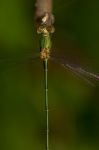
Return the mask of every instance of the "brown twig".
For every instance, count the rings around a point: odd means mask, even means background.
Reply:
[[[52,13],[52,0],[36,0],[35,7],[36,8],[35,15],[36,23],[40,25],[45,24],[47,25],[45,26],[52,26],[52,25],[54,22],[54,17]]]

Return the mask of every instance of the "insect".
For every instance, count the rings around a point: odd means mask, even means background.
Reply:
[[[52,24],[48,25],[46,24],[48,23],[50,18],[50,13],[49,15],[46,11],[43,17],[42,16],[40,23],[41,21],[40,25],[37,30],[38,33],[41,34],[40,41],[40,56],[41,60],[43,60],[44,67],[45,77],[45,102],[46,118],[46,150],[49,150],[49,111],[48,96],[48,61],[50,57],[51,43],[51,39],[50,34],[54,32],[54,26],[53,28]]]
[[[67,69],[71,71],[78,76],[82,78],[88,83],[92,85],[93,85],[88,79],[87,77],[94,78],[95,80],[99,80],[99,76],[93,73],[87,71],[78,66],[76,68],[73,64],[72,66],[71,64],[66,62],[65,59],[59,58],[57,56],[53,56],[53,52],[51,52],[52,48],[51,49],[52,44],[51,39],[51,35],[54,31],[54,27],[52,26],[46,26],[46,21],[47,21],[49,16],[48,15],[46,12],[45,15],[42,17],[41,22],[41,27],[40,25],[37,29],[37,33],[40,34],[40,53],[35,54],[37,55],[32,55],[31,58],[32,60],[36,58],[40,57],[40,58],[43,62],[44,67],[45,83],[45,98],[46,102],[45,107],[47,113],[46,114],[47,123],[46,121],[47,129],[47,150],[49,149],[49,121],[48,116],[49,116],[48,112],[49,114],[48,101],[48,84],[47,80],[48,70],[48,61],[51,60],[59,64],[66,69]],[[1,64],[3,61],[4,60],[0,60]],[[9,59],[8,62],[9,64]]]

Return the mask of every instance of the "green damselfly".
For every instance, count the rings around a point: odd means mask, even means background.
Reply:
[[[88,80],[88,78],[92,79],[99,80],[99,76],[93,73],[87,71],[78,66],[77,67],[67,62],[66,62],[65,58],[57,57],[56,53],[54,56],[51,46],[52,45],[51,42],[51,35],[54,31],[54,28],[52,27],[47,29],[46,26],[47,25],[43,25],[38,28],[37,32],[40,33],[40,53],[34,54],[30,54],[33,56],[29,56],[31,57],[31,60],[30,61],[34,60],[36,58],[40,57],[40,58],[43,62],[44,67],[45,83],[45,90],[46,108],[45,107],[47,114],[46,112],[47,118],[47,143],[46,147],[47,145],[47,150],[49,149],[49,138],[48,140],[49,136],[49,130],[48,113],[49,110],[48,105],[48,88],[47,77],[48,65],[48,61],[51,60],[56,63],[57,63],[66,69],[73,72],[75,74],[79,77],[80,77],[88,83],[92,85],[94,84],[92,83]],[[6,61],[8,64],[11,63],[13,64],[13,60],[14,58],[10,61],[9,57],[8,60],[1,58],[0,61],[0,63],[2,63]],[[48,15],[46,13],[45,15],[42,19],[43,22],[46,22],[46,19]],[[29,58],[28,56],[27,56],[26,55],[27,62]],[[17,64],[18,62],[17,62],[18,60],[17,59],[15,63]],[[22,62],[20,61],[19,61],[20,64]]]

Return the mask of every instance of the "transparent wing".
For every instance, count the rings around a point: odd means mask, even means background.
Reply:
[[[70,71],[77,76],[84,80],[84,81],[92,86],[96,86],[95,85],[92,81],[89,80],[92,79],[99,81],[99,75],[95,74],[96,73],[89,72],[85,70],[80,67],[77,67],[71,64],[67,63],[64,59],[60,59],[55,57],[51,57],[50,59],[59,64],[66,69]]]

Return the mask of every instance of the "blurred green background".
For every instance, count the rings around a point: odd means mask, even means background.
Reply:
[[[37,52],[39,52],[39,38],[36,32],[34,17],[34,8],[35,0],[0,0],[0,119],[0,150],[45,150],[46,134],[46,128],[44,105],[45,105],[44,98],[44,78],[42,62],[38,59],[32,60],[31,57]],[[95,85],[94,87],[67,71],[59,65],[49,60],[49,95],[50,117],[50,150],[99,150],[99,101],[99,82],[93,81]],[[93,72],[99,73],[99,1],[95,0],[54,0],[54,5],[53,12],[55,16],[55,25],[56,31],[52,38],[53,42],[52,53],[57,56],[63,56],[70,62]]]

